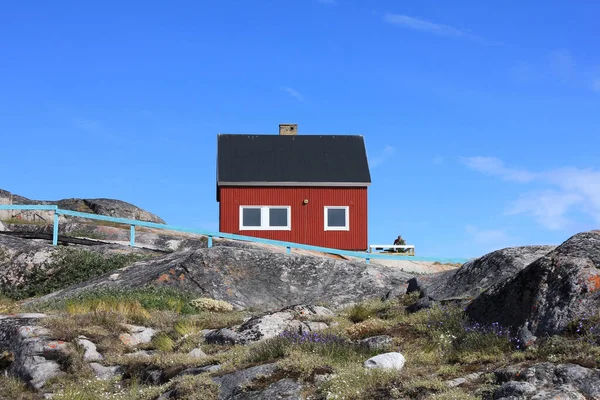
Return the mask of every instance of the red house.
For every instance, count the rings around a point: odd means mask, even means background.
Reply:
[[[297,125],[280,125],[280,135],[256,135],[218,134],[217,177],[217,199],[219,206],[221,232],[231,233],[339,249],[364,251],[368,249],[367,230],[367,190],[371,180],[363,136],[353,135],[297,135]]]

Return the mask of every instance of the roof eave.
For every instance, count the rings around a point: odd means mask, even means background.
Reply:
[[[257,187],[261,186],[266,187],[301,187],[299,186],[310,187],[366,187],[371,185],[371,182],[268,182],[255,181],[251,182],[217,182],[218,186],[250,186]]]

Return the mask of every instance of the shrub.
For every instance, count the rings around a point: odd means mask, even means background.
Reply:
[[[502,352],[509,351],[520,346],[519,340],[515,337],[509,329],[503,327],[497,323],[486,325],[469,321],[463,310],[456,306],[442,306],[423,311],[427,317],[417,329],[426,334],[442,351],[452,353],[475,352],[491,354],[498,354]]]
[[[27,284],[21,287],[5,290],[6,295],[15,299],[20,299],[47,294],[90,279],[111,271],[121,268],[147,257],[139,254],[114,254],[105,256],[88,250],[59,247],[48,262],[43,266],[35,269],[24,279]]]
[[[586,341],[592,344],[600,344],[600,311],[594,310],[594,311],[583,315],[569,323],[566,328],[566,333]]]
[[[366,320],[374,315],[374,310],[368,307],[363,304],[357,304],[350,309],[348,313],[348,319],[354,323],[358,323]]]
[[[261,363],[268,362],[282,358],[286,355],[287,351],[292,345],[292,343],[283,337],[280,336],[259,342],[249,348],[248,354],[246,358],[246,362],[251,363]]]
[[[218,300],[207,298],[198,298],[191,301],[190,304],[194,307],[199,310],[205,311],[222,312],[229,312],[233,311],[233,306],[227,302],[222,300]]]
[[[123,316],[117,313],[105,312],[97,312],[99,313],[79,314],[72,315],[64,314],[58,314],[42,320],[41,324],[46,327],[52,332],[55,339],[66,341],[71,341],[81,334],[86,333],[85,331],[93,329],[93,327],[98,327],[104,331],[103,333],[107,335],[111,333],[117,333],[122,331],[121,323],[127,322]]]
[[[360,339],[381,334],[385,332],[389,326],[386,322],[378,318],[372,318],[359,323],[357,323],[347,328],[346,331],[351,338],[356,339]]]
[[[151,345],[154,348],[161,351],[169,351],[167,352],[173,351],[175,346],[175,342],[170,336],[163,332],[160,332],[152,338]]]
[[[332,371],[331,367],[327,365],[327,360],[322,356],[317,354],[304,352],[297,349],[292,349],[289,353],[287,357],[277,362],[278,367],[288,375],[297,376],[304,381],[309,381],[313,379],[316,372],[321,370],[326,371]]]
[[[141,304],[138,300],[119,300],[112,298],[97,298],[95,299],[91,298],[83,301],[79,301],[71,300],[67,301],[65,306],[67,313],[72,315],[77,314],[82,314],[93,313],[97,314],[108,313],[116,313],[121,315],[127,319],[137,323],[142,323],[150,318],[150,314]]]
[[[218,385],[211,380],[208,376],[202,374],[194,376],[190,375],[182,377],[176,382],[174,387],[178,398],[190,400],[218,400],[219,390]]]

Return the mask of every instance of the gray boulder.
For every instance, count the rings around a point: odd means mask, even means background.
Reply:
[[[188,368],[179,373],[177,376],[192,375],[198,375],[202,373],[209,372],[216,372],[221,370],[221,365],[215,364],[211,365],[209,365],[201,367],[198,367]]]
[[[560,333],[573,320],[596,312],[600,306],[600,231],[592,231],[574,235],[554,250],[531,264],[511,278],[500,282],[477,297],[466,309],[468,316],[477,321],[487,324],[497,322],[504,326],[516,328],[526,327],[530,333],[536,336]]]
[[[96,345],[85,337],[79,337],[77,340],[77,344],[82,347],[84,351],[83,360],[89,362],[102,360],[104,358],[97,350]]]
[[[119,338],[123,344],[130,347],[134,347],[143,344],[149,343],[157,332],[156,330],[152,328],[127,324],[123,324],[123,327],[128,330],[128,332],[120,334]]]
[[[326,323],[300,320],[298,318],[307,318],[321,316],[330,316],[334,314],[328,309],[323,307],[304,305],[298,305],[285,308],[277,312],[267,314],[251,318],[236,329],[237,332],[238,342],[243,344],[267,339],[275,337],[286,331],[296,332],[301,334],[323,329],[328,327]]]
[[[600,399],[600,370],[587,368],[573,364],[556,364],[545,362],[529,366],[522,364],[499,369],[495,373],[498,383],[502,384],[495,392],[493,398],[499,400],[538,400],[554,398],[559,399]]]
[[[104,366],[98,363],[93,362],[89,364],[98,379],[103,380],[111,380],[119,376],[123,376],[123,368],[120,366]]]
[[[218,344],[222,345],[229,344],[235,344],[239,342],[239,339],[237,334],[234,330],[226,328],[222,328],[217,330],[211,330],[204,335],[205,341],[210,344]]]
[[[242,399],[241,395],[243,395],[244,387],[259,377],[268,377],[275,373],[279,369],[275,364],[264,364],[221,376],[212,379],[219,385],[219,399],[227,400],[234,399]]]
[[[537,389],[533,384],[526,382],[511,381],[506,383],[505,383],[499,388],[495,391],[494,396],[494,400],[507,400],[526,399],[530,395],[536,393]]]
[[[303,385],[294,380],[289,378],[285,378],[271,384],[263,390],[259,390],[243,392],[236,395],[231,399],[240,400],[301,400],[306,398],[302,394]]]
[[[330,317],[334,313],[325,307],[305,305],[295,305],[272,312],[250,318],[242,324],[237,326],[212,331],[208,331],[205,335],[205,342],[213,344],[246,344],[276,337],[285,331],[296,332],[302,334],[324,329],[328,327],[327,323],[316,321],[310,321],[310,318],[321,317]]]
[[[377,335],[379,336],[374,336],[363,339],[358,342],[358,344],[367,348],[371,350],[381,350],[386,349],[391,346],[392,342],[392,337],[388,335]]]
[[[0,352],[6,351],[13,354],[13,361],[7,369],[8,374],[19,377],[30,386],[36,389],[41,389],[49,379],[64,374],[57,360],[63,358],[70,345],[65,342],[52,340],[47,329],[36,325],[39,320],[46,317],[42,314],[19,314],[12,316],[0,316]]]
[[[198,348],[195,348],[188,353],[188,356],[195,358],[203,358],[207,356],[202,349]]]
[[[225,300],[238,309],[252,307],[256,309],[271,310],[295,304],[314,304],[318,302],[339,306],[382,295],[394,287],[404,283],[413,276],[392,267],[329,258],[272,252],[264,248],[244,249],[244,248],[222,247],[185,251],[141,261],[120,270],[111,272],[89,281],[40,298],[35,301],[65,298],[96,288],[136,288],[146,286],[169,286],[219,300]],[[111,280],[109,276],[119,272],[119,279]]]
[[[523,246],[502,249],[492,252],[474,260],[469,261],[458,269],[428,275],[418,276],[408,281],[407,293],[419,291],[424,293],[433,300],[468,299],[475,297],[493,285],[513,276],[531,263],[553,250],[555,246]]]

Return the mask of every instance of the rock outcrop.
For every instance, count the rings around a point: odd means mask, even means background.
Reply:
[[[37,325],[38,321],[46,316],[42,314],[20,314],[9,316],[0,315],[0,350],[10,352],[13,361],[7,371],[11,375],[20,377],[24,382],[36,389],[42,388],[48,380],[64,373],[58,361],[66,350],[69,344],[65,342],[52,340],[47,329]]]
[[[311,318],[324,318],[331,317],[335,314],[325,307],[306,305],[294,305],[296,306],[286,307],[280,310],[251,318],[242,324],[238,326],[211,331],[206,333],[205,338],[206,342],[218,344],[246,344],[272,338],[277,336],[285,332],[293,332],[301,334],[308,334],[312,332],[328,328],[327,324],[321,321],[311,321]]]
[[[554,250],[535,261],[511,278],[504,280],[493,286],[477,297],[467,308],[467,313],[472,319],[484,323],[496,322],[508,327],[525,328],[535,335],[561,333],[571,321],[598,312],[600,305],[600,231],[591,231],[574,235]]]
[[[53,264],[54,256],[65,248],[51,246],[47,240],[33,239],[24,239],[0,234],[0,289],[5,295],[21,291],[27,291],[29,286],[54,273],[60,273],[57,266]],[[154,254],[153,252],[138,248],[131,249],[111,244],[104,244],[95,246],[70,246],[70,249],[87,251],[105,256],[124,254]]]
[[[0,204],[12,204],[19,205],[23,204],[46,205],[58,205],[59,208],[69,210],[121,218],[133,219],[163,224],[166,222],[159,217],[132,204],[119,200],[102,198],[90,199],[72,198],[52,201],[40,200],[34,200],[8,192],[8,191],[0,189]],[[26,211],[14,211],[10,215],[22,215],[27,219],[35,219],[36,212]],[[38,217],[43,220],[52,220],[39,213]]]
[[[495,371],[496,379],[501,385],[494,393],[494,400],[512,400],[521,399],[525,400],[544,399],[600,399],[600,370],[587,368],[573,364],[555,364],[546,362],[530,366],[520,365],[512,366]]]
[[[217,300],[225,300],[238,309],[252,307],[259,309],[272,310],[296,304],[313,304],[321,302],[336,306],[343,305],[376,296],[380,296],[395,287],[403,284],[413,276],[390,267],[328,258],[277,253],[258,248],[252,249],[225,247],[215,247],[208,249],[189,250],[137,262],[125,268],[108,273],[89,281],[40,298],[39,301],[74,296],[84,291],[99,288],[136,288],[149,285],[174,287]]]
[[[492,252],[474,260],[469,261],[457,270],[446,271],[435,274],[419,276],[414,278],[408,282],[407,292],[419,291],[425,293],[431,300],[468,299],[475,297],[493,285],[513,276],[523,269],[528,265],[553,250],[556,246],[523,246],[502,249]]]

